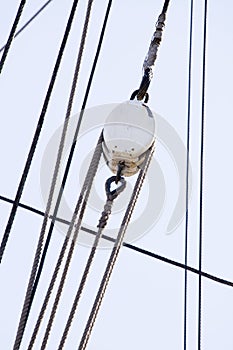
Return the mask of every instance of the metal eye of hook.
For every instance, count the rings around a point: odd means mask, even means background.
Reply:
[[[124,178],[122,177],[121,176],[118,180],[119,184],[118,187],[113,190],[111,190],[111,187],[112,183],[116,183],[116,176],[113,176],[108,179],[107,180],[105,184],[105,189],[107,197],[109,200],[113,200],[124,190],[126,186],[126,182]]]

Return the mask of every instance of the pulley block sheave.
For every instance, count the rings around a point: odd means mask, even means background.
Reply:
[[[107,164],[114,174],[116,174],[119,168],[119,164],[124,164],[121,174],[124,176],[130,176],[136,174],[145,159],[146,153],[154,141],[156,132],[156,114],[152,112],[148,106],[142,102],[137,100],[130,100],[117,105],[111,112],[107,118],[104,126],[103,135],[103,153]]]

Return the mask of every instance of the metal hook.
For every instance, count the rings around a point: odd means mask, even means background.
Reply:
[[[106,194],[108,199],[112,201],[113,200],[124,190],[126,186],[126,182],[124,178],[122,177],[121,176],[118,180],[120,183],[116,189],[112,190],[111,189],[111,184],[115,182],[116,183],[117,176],[113,176],[108,179],[107,180],[105,184],[105,188]]]

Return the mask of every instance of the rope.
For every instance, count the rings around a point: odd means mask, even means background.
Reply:
[[[144,72],[142,80],[139,89],[135,91],[138,100],[143,100],[145,97],[148,101],[148,96],[147,91],[151,81],[153,77],[153,69],[157,55],[158,49],[160,45],[162,38],[162,34],[164,26],[165,26],[166,14],[168,8],[169,2],[169,0],[165,0],[163,8],[161,14],[159,15],[155,30],[150,44],[149,49],[143,64],[143,70]]]
[[[19,202],[23,189],[30,167],[32,159],[38,140],[50,98],[57,74],[65,47],[71,27],[75,12],[77,6],[78,0],[75,0],[72,7],[62,42],[57,59],[50,83],[40,117],[38,123],[37,128],[25,167],[17,193],[16,198],[14,202],[5,233],[7,233],[7,239],[8,239],[13,222]],[[47,206],[37,247],[33,264],[30,276],[26,293],[23,307],[15,340],[14,349],[15,350],[19,349],[21,343],[29,313],[31,304],[31,295],[34,282],[38,266],[46,228],[47,222],[49,218],[50,202],[52,199],[52,189],[54,182],[51,186],[51,189]],[[6,240],[5,243],[6,246]]]
[[[181,263],[163,256],[159,255],[155,253],[136,246],[130,244],[123,241],[123,246],[127,248],[135,251],[163,262],[171,265],[188,271],[197,275],[201,275],[203,277],[211,280],[217,283],[219,283],[233,288],[233,282],[219,277],[203,271],[199,271],[199,270],[187,265]],[[40,216],[44,216],[44,212],[24,204],[21,202],[19,206],[26,210],[30,211]],[[87,228],[82,225],[80,229],[90,234],[96,236],[97,232],[88,228]],[[66,220],[62,218],[50,216],[50,218],[68,225],[70,224],[70,221]],[[115,242],[115,239],[103,234],[101,238],[111,242]],[[2,200],[9,203],[13,203],[13,200],[3,196],[0,196],[0,200]]]
[[[203,69],[202,74],[202,99],[201,122],[201,138],[200,161],[200,198],[199,209],[200,213],[199,224],[199,271],[202,272],[202,247],[203,225],[203,200],[204,192],[203,194],[204,176],[204,145],[205,111],[205,92],[206,70],[206,54],[207,32],[207,0],[205,0],[204,11],[204,19],[203,42],[203,61],[202,65]],[[201,324],[202,302],[202,277],[199,273],[199,293],[198,322],[198,350],[201,350]]]
[[[16,16],[12,27],[6,44],[4,50],[3,54],[1,58],[0,65],[0,75],[2,71],[2,70],[8,54],[9,50],[15,34],[18,24],[24,8],[26,1],[27,0],[21,0]]]
[[[14,38],[15,38],[33,21],[49,4],[52,0],[48,0],[32,17],[14,34]],[[6,44],[2,46],[0,50],[0,54],[3,51],[6,46]]]
[[[8,220],[3,237],[0,248],[0,263],[2,260],[3,256],[10,234],[11,230],[23,191],[25,184],[31,165],[34,153],[36,149],[44,121],[45,116],[51,96],[56,79],[61,62],[72,24],[77,6],[79,0],[74,0],[70,14],[62,41],[54,68],[46,95],[36,129],[30,149],[27,158],[23,172],[19,183],[14,201]]]
[[[88,171],[76,206],[74,211],[70,225],[56,264],[44,301],[39,315],[32,335],[28,349],[32,349],[41,323],[43,319],[51,294],[53,289],[66,251],[74,228],[76,229],[74,235],[77,235],[79,230],[86,206],[88,198],[92,184],[99,162],[100,157],[102,153],[102,132],[101,134],[94,152]],[[71,252],[74,240],[72,239],[70,251],[62,274],[61,281],[59,285],[58,292],[54,305],[56,305],[59,301],[60,296],[65,280],[72,254]],[[49,334],[46,330],[46,336],[43,341],[42,349],[46,345],[48,338]],[[80,212],[77,223],[76,224],[78,213]],[[55,312],[52,311],[51,315]],[[53,308],[55,309],[57,306]]]
[[[189,43],[189,47],[188,70],[188,92],[187,99],[188,103],[187,104],[187,134],[186,147],[187,151],[186,166],[186,193],[185,204],[186,208],[185,227],[185,249],[184,254],[185,256],[184,261],[186,267],[188,264],[188,237],[189,215],[189,164],[190,142],[190,131],[191,109],[191,89],[192,75],[191,77],[192,69],[192,48],[193,26],[193,0],[191,0],[190,11],[190,24]],[[187,269],[185,269],[184,278],[184,350],[188,349],[187,348],[187,308],[188,286],[188,274]]]
[[[151,159],[154,151],[154,143],[150,150],[147,154],[143,169],[141,169],[136,182],[134,188],[131,198],[125,213],[115,244],[113,248],[105,271],[95,300],[90,314],[84,331],[79,345],[78,350],[84,350],[86,347],[89,339],[100,307],[107,287],[117,258],[121,247],[123,242],[124,236],[129,222],[141,188],[149,165]]]
[[[65,119],[63,128],[62,135],[59,147],[59,152],[57,158],[57,162],[58,166],[55,167],[54,174],[57,177],[58,172],[66,135],[68,125],[70,118],[73,102],[77,84],[81,63],[83,53],[85,45],[86,35],[87,35],[88,25],[90,17],[91,7],[93,0],[88,3],[84,25],[77,59],[69,98]],[[43,268],[46,256],[50,242],[54,226],[55,220],[52,220],[46,240],[39,265],[32,292],[30,305],[32,304]],[[55,207],[53,217],[56,217],[58,212],[59,206],[64,189],[64,181],[62,181]],[[66,177],[67,178],[69,170],[65,169]],[[53,195],[54,191],[55,185],[53,189]]]
[[[31,302],[32,303],[40,278],[43,268],[46,256],[50,242],[55,222],[60,204],[61,199],[66,183],[74,153],[77,142],[77,139],[83,117],[92,82],[99,56],[103,40],[108,18],[109,17],[110,9],[112,4],[112,0],[110,0],[108,4],[100,36],[95,56],[93,63],[92,68],[88,82],[84,98],[80,114],[73,140],[66,166],[64,174],[55,207],[54,212],[52,216],[53,219],[50,225],[49,230],[41,258],[40,263],[35,280],[33,287],[32,293]],[[63,220],[62,222],[68,223]],[[60,221],[63,219],[59,219]]]
[[[63,348],[68,335],[69,330],[71,326],[77,307],[87,279],[89,272],[91,266],[101,237],[102,237],[102,233],[110,215],[113,202],[117,197],[124,189],[126,185],[125,181],[121,176],[118,180],[121,184],[117,189],[111,192],[108,186],[110,179],[110,183],[115,182],[117,177],[114,176],[107,180],[106,185],[106,189],[107,199],[98,225],[99,229],[97,233],[91,250],[80,282],[70,313],[60,342],[58,350],[64,349]]]

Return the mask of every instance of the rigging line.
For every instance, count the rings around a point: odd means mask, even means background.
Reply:
[[[86,89],[82,105],[80,114],[76,128],[72,144],[66,165],[65,170],[62,181],[54,211],[52,217],[56,219],[61,199],[66,183],[72,161],[75,149],[80,128],[86,106],[92,83],[102,45],[110,12],[112,4],[112,0],[109,0],[105,15],[97,47],[91,71]],[[42,271],[44,264],[50,241],[54,226],[54,219],[50,225],[49,231],[47,237],[44,247],[36,277],[33,287],[32,296],[32,300],[33,300],[39,281]]]
[[[185,266],[189,265],[188,264],[188,237],[189,215],[189,165],[190,143],[190,131],[191,109],[191,89],[192,75],[191,77],[192,69],[192,49],[193,27],[193,0],[191,0],[190,9],[190,19],[189,42],[189,46],[188,69],[188,87],[187,102],[188,100],[187,109],[187,132],[186,147],[187,151],[186,164],[186,184],[185,182],[186,189],[186,193],[185,204],[186,208],[185,227],[185,247],[184,251],[185,259]],[[184,350],[188,349],[187,348],[187,308],[188,286],[188,272],[185,268],[184,277]]]
[[[57,58],[44,103],[40,117],[38,122],[37,127],[29,153],[23,173],[17,192],[16,196],[11,212],[8,222],[4,237],[5,237],[2,254],[3,254],[10,232],[11,227],[15,216],[28,173],[37,144],[44,120],[44,118],[49,102],[54,85],[61,61],[67,41],[71,28],[77,6],[79,0],[74,0],[69,17],[63,38]],[[38,267],[42,244],[43,244],[43,234],[41,234],[38,243],[34,261],[32,267],[27,289],[24,303],[15,340],[14,349],[15,350],[19,349],[23,336],[28,316],[28,311],[30,308],[30,301],[32,289],[35,278],[36,272]],[[44,221],[48,220],[48,215],[46,212]]]
[[[203,189],[204,185],[204,142],[205,120],[205,96],[206,84],[205,86],[206,78],[206,54],[207,32],[207,7],[209,1],[205,0],[204,5],[204,18],[203,41],[203,58],[202,69],[203,67],[202,74],[202,98],[201,121],[201,137],[200,160],[200,191],[199,214],[200,215],[199,222],[199,271],[202,272],[202,251],[203,229],[203,201],[204,193]],[[202,302],[202,277],[199,273],[199,280],[198,311],[198,350],[201,350],[201,324]]]
[[[46,213],[33,207],[22,203],[18,203],[20,204],[18,206],[22,208],[32,212],[38,215],[42,216],[46,215],[44,214]],[[67,220],[57,217],[55,218],[51,215],[49,215],[49,219],[54,219],[59,222],[66,224],[67,224],[71,223]],[[0,200],[4,201],[8,203],[13,204],[14,202],[14,200],[8,198],[0,195]]]
[[[48,0],[32,17],[15,33],[13,38],[15,38],[25,29],[26,29],[27,26],[39,15],[49,4],[52,0]],[[0,50],[0,54],[3,51],[6,46],[6,44],[2,46]]]
[[[118,196],[126,187],[126,182],[124,178],[120,176],[113,176],[108,179],[105,184],[106,198],[107,196],[106,202],[104,206],[104,210],[102,211],[98,226],[98,231],[96,235],[95,234],[95,239],[90,252],[83,274],[76,293],[66,325],[59,345],[58,350],[62,350],[64,346],[66,340],[78,305],[81,296],[84,289],[89,272],[97,249],[104,229],[106,225],[112,210],[113,202]],[[117,180],[120,184],[115,190],[111,191],[111,184]],[[74,242],[76,244],[76,237]]]
[[[27,0],[21,0],[16,16],[12,27],[6,44],[4,50],[3,54],[1,58],[0,65],[0,75],[2,71],[2,70],[8,54],[9,50],[15,34],[18,24],[24,8],[26,1]]]
[[[140,171],[134,187],[134,189],[124,216],[113,248],[109,259],[98,291],[91,311],[85,328],[79,345],[78,350],[82,350],[86,349],[87,344],[91,334],[94,324],[108,285],[110,280],[111,275],[122,245],[126,230],[130,220],[142,186],[154,151],[154,142],[151,147],[148,151],[146,157],[143,167]]]
[[[88,28],[91,12],[93,0],[89,0],[87,6],[85,18],[80,45],[75,72],[71,90],[70,97],[67,110],[67,114],[66,118],[70,118],[74,97],[80,68],[81,62],[82,57],[85,45]],[[43,267],[47,250],[50,242],[53,230],[51,229],[47,237],[45,248],[43,252],[44,255],[41,261],[38,272],[36,278],[33,288],[33,293],[31,303],[32,303],[37,286],[39,282],[40,277]],[[56,310],[55,306],[51,312],[51,316],[48,322],[47,329],[46,327],[45,335],[43,340],[41,349],[45,349],[53,322],[53,318],[55,317]],[[58,198],[56,202],[56,205],[53,216],[56,217],[58,210],[60,202],[64,189],[63,185],[59,191]],[[62,275],[62,278],[65,282],[66,274],[68,269],[67,267],[67,271]],[[52,220],[50,227],[54,228],[54,224]],[[62,289],[59,284],[59,290],[61,295]],[[59,296],[55,298],[58,298],[57,305],[59,302]],[[65,268],[66,270],[66,265]]]
[[[176,261],[144,249],[133,245],[126,242],[124,242],[123,245],[125,247],[138,252],[142,254],[156,259],[166,263],[189,271],[195,274],[200,275],[215,282],[231,287],[233,287],[233,282],[230,281],[205,272],[203,271],[199,272],[199,270],[187,265],[180,263]],[[24,204],[20,203],[19,206],[26,210],[30,211],[38,215],[44,216],[44,212]],[[94,235],[98,234],[95,231],[81,225],[81,230],[90,234]],[[55,220],[64,224],[69,225],[71,222],[62,218],[56,217]],[[111,242],[115,242],[115,239],[103,234],[101,238]],[[0,196],[0,200],[10,203],[14,201],[6,197]],[[52,216],[49,218],[53,218]]]
[[[38,121],[33,139],[27,158],[23,172],[19,183],[14,201],[8,220],[2,240],[0,248],[0,264],[10,235],[11,230],[14,220],[24,188],[26,181],[31,165],[32,161],[38,142],[42,128],[49,103],[59,69],[63,55],[69,35],[74,17],[77,6],[79,0],[74,0],[68,21],[66,27],[60,48],[57,57],[56,61],[50,81],[49,85]]]
[[[158,18],[153,36],[146,56],[143,63],[143,75],[139,89],[134,92],[131,97],[133,100],[136,95],[138,100],[144,100],[142,99],[148,100],[149,96],[147,92],[148,89],[151,81],[153,77],[153,69],[157,56],[158,51],[162,38],[163,29],[165,25],[166,15],[166,14],[170,0],[165,0],[164,3],[162,11]]]
[[[60,165],[67,129],[70,118],[77,84],[81,63],[83,53],[85,45],[86,39],[91,10],[93,0],[90,0],[88,3],[86,13],[79,49],[78,56],[76,61],[76,65],[74,73],[73,78],[67,109],[64,123],[62,133],[62,135],[59,147],[60,152],[58,154],[57,159],[57,163],[54,172],[54,180],[57,176]],[[52,235],[54,224],[54,219],[50,224],[49,230],[44,246],[40,261],[34,281],[31,295],[30,306],[28,309],[28,316],[30,311],[30,310],[43,268],[45,260],[49,245]],[[56,217],[58,212],[60,202],[64,189],[64,185],[65,187],[64,181],[62,181],[56,202],[54,210],[53,217]],[[54,191],[55,185],[53,189],[53,195]]]
[[[99,162],[102,152],[102,146],[103,134],[101,133],[89,166],[80,195],[79,196],[66,236],[58,257],[56,265],[45,297],[30,341],[28,348],[28,350],[32,349],[42,321],[53,289],[61,266],[63,260],[71,238],[73,239],[70,246],[73,246],[74,237],[72,237],[72,233],[74,230],[74,235],[78,232],[81,225],[82,218],[84,214],[89,195],[91,188],[98,166]],[[64,266],[62,275],[58,289],[59,296],[55,298],[54,306],[59,300],[60,296],[64,284],[70,261],[72,256],[69,251],[67,258],[68,263]],[[49,332],[46,332],[41,349],[44,349],[48,340]]]
[[[41,264],[39,262],[47,227],[48,222],[55,190],[63,151],[69,122],[73,103],[75,93],[80,69],[82,57],[85,45],[86,38],[90,16],[92,4],[93,0],[90,0],[87,7],[86,15],[83,27],[83,30],[74,74],[71,89],[63,128],[58,150],[56,162],[50,188],[49,195],[46,207],[45,214],[38,242],[37,250],[38,254],[36,253],[31,276],[29,281],[33,281],[29,285],[28,293],[26,293],[25,302],[25,307],[22,312],[22,315],[25,315],[22,320],[22,325],[23,323],[25,329],[28,318],[32,304],[35,293],[34,285],[40,275],[36,272],[41,268]]]

